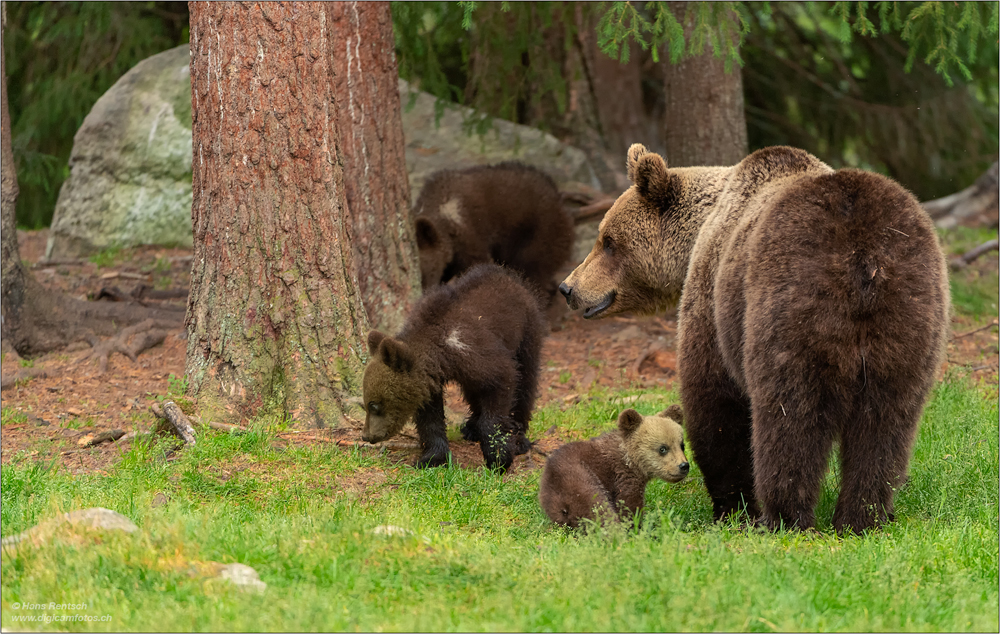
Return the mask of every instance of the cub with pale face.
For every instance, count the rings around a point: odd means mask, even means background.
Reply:
[[[623,410],[618,419],[618,429],[587,441],[569,443],[556,450],[547,460],[540,482],[539,501],[548,516],[556,523],[576,527],[585,519],[600,521],[630,520],[644,505],[644,494],[647,483],[654,478],[677,483],[687,475],[689,466],[684,450],[681,407],[675,405],[656,415],[644,417],[632,409]]]
[[[374,330],[369,333],[368,344],[372,357],[364,372],[363,390],[366,418],[361,438],[374,444],[396,435],[412,417],[416,425],[422,450],[417,467],[445,465],[449,452],[444,413],[443,388],[448,381],[458,382],[472,411],[461,432],[466,439],[479,442],[488,468],[509,469],[515,455],[526,453],[530,448],[527,433],[537,389],[541,345],[547,329],[534,295],[521,284],[517,275],[491,263],[476,266],[454,282],[431,290],[417,303],[399,334],[393,337]]]
[[[949,329],[949,290],[945,263],[932,222],[914,197],[889,177],[852,169],[835,171],[803,150],[786,147],[764,148],[731,167],[668,168],[662,157],[637,144],[628,151],[627,171],[633,186],[620,196],[600,224],[598,241],[584,262],[559,286],[569,303],[589,318],[633,311],[647,314],[679,302],[677,353],[688,438],[712,500],[716,519],[742,511],[773,529],[783,525],[810,528],[832,445],[839,440],[842,481],[833,521],[836,530],[859,532],[893,519],[893,495],[904,479],[921,412],[942,360]]]

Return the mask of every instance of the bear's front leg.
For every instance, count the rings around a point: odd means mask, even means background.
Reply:
[[[473,442],[478,442],[481,440],[479,426],[479,420],[480,414],[474,407],[471,414],[472,415],[460,426],[460,431],[464,439]]]
[[[480,419],[480,445],[484,458],[485,463],[488,468],[506,471],[513,462],[514,454],[509,446],[510,436],[505,430],[502,417],[489,413],[484,413]]]
[[[422,451],[421,457],[415,465],[419,468],[445,465],[448,461],[449,447],[447,439],[444,412],[443,393],[439,392],[432,395],[429,402],[418,410],[414,418],[417,429]]]

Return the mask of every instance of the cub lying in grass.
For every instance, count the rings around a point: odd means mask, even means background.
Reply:
[[[680,406],[674,405],[657,415],[644,417],[632,409],[623,410],[618,419],[619,429],[589,440],[566,444],[558,449],[548,458],[540,482],[539,502],[548,516],[556,523],[576,527],[584,518],[599,521],[629,520],[644,506],[644,492],[649,479],[658,478],[671,482],[680,482],[689,472],[689,464],[684,454],[682,422],[683,416]]]

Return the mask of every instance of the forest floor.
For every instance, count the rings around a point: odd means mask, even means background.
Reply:
[[[90,346],[83,342],[23,363],[45,373],[2,392],[2,429],[0,459],[5,464],[16,458],[53,463],[73,473],[106,472],[128,451],[136,435],[151,431],[156,422],[148,406],[165,399],[181,397],[186,387],[183,377],[186,346],[184,330],[169,332],[164,343],[141,354],[136,363],[117,353],[109,359],[106,372],[101,374],[96,362],[86,361]],[[622,316],[589,322],[565,310],[544,344],[538,406],[552,405],[564,409],[604,390],[673,389],[676,378],[676,314],[645,317]],[[160,290],[188,288],[191,257],[189,249],[147,247],[103,252],[82,263],[35,265],[43,256],[48,231],[18,232],[22,258],[42,284],[80,298],[97,297],[102,288],[116,286],[127,295],[140,283]],[[979,259],[959,275],[993,284],[992,306],[981,315],[956,312],[946,367],[961,366],[977,381],[998,384],[998,349],[996,293],[997,254]],[[328,443],[360,446],[360,427],[346,430],[282,430],[276,442],[296,445]],[[483,465],[478,446],[451,432],[453,459],[463,467]],[[551,427],[544,430],[533,427],[530,436],[543,455],[571,438],[573,433]],[[450,425],[457,427],[467,411],[455,386],[448,389],[446,409]],[[417,452],[415,430],[410,426],[392,451],[402,461],[412,462]],[[115,429],[133,433],[121,440],[86,448],[82,446],[91,435]],[[518,457],[514,470],[539,468],[542,461],[531,455]]]

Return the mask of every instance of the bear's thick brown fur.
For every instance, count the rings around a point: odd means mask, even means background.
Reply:
[[[858,532],[893,519],[893,494],[903,481],[922,409],[942,360],[949,329],[949,290],[945,263],[932,223],[913,195],[887,177],[852,169],[835,171],[803,150],[777,146],[754,152],[736,166],[668,169],[663,159],[637,144],[629,149],[626,169],[633,184],[616,202],[600,225],[598,242],[585,261],[559,287],[573,307],[586,307],[585,318],[629,311],[650,312],[680,300],[677,345],[681,394],[693,456],[704,475],[717,519],[743,509],[772,528],[782,525],[810,528],[832,445],[839,439],[842,481],[833,521],[836,530]]]
[[[374,330],[369,333],[368,342],[371,358],[364,372],[363,389],[366,418],[362,436],[366,442],[379,442],[397,434],[412,416],[415,421],[422,450],[417,466],[435,466],[447,463],[448,451],[444,413],[443,388],[448,380],[459,383],[472,414],[461,430],[466,439],[480,442],[487,467],[508,469],[515,455],[524,454],[531,448],[526,436],[536,394],[542,341],[547,330],[535,296],[520,283],[517,274],[490,263],[474,267],[450,285],[442,285],[421,297],[396,338]]]
[[[444,170],[434,173],[426,182],[414,206],[417,239],[420,257],[422,286],[426,290],[440,283],[447,282],[477,263],[494,262],[519,272],[549,300],[556,288],[555,274],[570,255],[573,241],[573,222],[562,205],[561,196],[553,180],[540,170],[515,162],[504,162],[493,166],[480,166],[459,170]]]
[[[681,408],[675,405],[654,416],[643,417],[633,409],[624,410],[618,417],[618,429],[589,440],[565,444],[550,455],[540,480],[539,502],[552,521],[576,528],[583,519],[599,521],[632,519],[644,505],[644,492],[647,484],[653,477],[676,483],[687,475],[689,467],[684,451]]]

